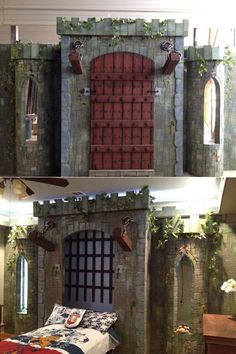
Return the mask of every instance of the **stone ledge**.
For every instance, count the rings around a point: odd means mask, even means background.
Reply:
[[[185,51],[185,55],[186,61],[199,61],[203,59],[208,60],[219,60],[219,61],[223,60],[225,55],[225,51],[224,48],[218,47],[213,47],[209,45],[206,45],[202,47],[190,47]]]
[[[89,170],[89,176],[92,177],[146,177],[155,176],[155,171],[153,170]]]

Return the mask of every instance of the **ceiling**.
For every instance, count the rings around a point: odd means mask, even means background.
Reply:
[[[227,177],[229,178],[226,178],[223,188],[222,195],[221,203],[219,211],[220,214],[236,214],[236,203],[235,199],[236,193],[236,178],[232,177]]]
[[[137,177],[114,178],[110,177],[106,178],[92,177],[76,177],[67,179],[69,183],[67,187],[59,187],[34,181],[22,180],[31,189],[36,193],[23,200],[18,200],[17,196],[14,192],[11,183],[11,179],[7,180],[7,185],[3,197],[0,201],[0,215],[9,218],[13,217],[33,214],[33,201],[39,201],[61,199],[71,196],[84,196],[93,197],[97,194],[106,193],[104,194],[117,193],[121,195],[128,191],[138,191],[147,185],[159,208],[168,207],[172,207],[197,214],[212,211],[218,211],[220,183],[220,179],[212,177],[201,178],[195,177],[151,177],[147,178]]]
[[[236,177],[235,173],[229,173],[228,177],[224,176],[220,178],[208,177],[151,177],[147,178],[139,177],[112,178],[96,177],[79,177],[67,178],[69,183],[66,187],[62,187],[21,179],[27,186],[34,191],[34,194],[23,200],[19,200],[17,196],[14,192],[11,185],[11,179],[7,179],[6,189],[2,199],[0,199],[0,225],[2,220],[1,217],[4,217],[4,224],[8,223],[10,219],[20,216],[27,216],[32,218],[33,212],[33,202],[36,201],[42,202],[49,199],[52,203],[55,199],[63,199],[72,196],[84,196],[93,197],[97,194],[104,194],[117,193],[121,195],[128,191],[140,191],[144,186],[148,186],[151,194],[155,199],[156,205],[159,210],[175,208],[182,212],[184,211],[189,214],[201,214],[212,211],[222,214],[236,214],[236,204],[234,196],[236,195]]]
[[[192,0],[168,0],[128,0],[119,0],[119,3],[112,0],[87,0],[86,2],[82,0],[41,0],[37,1],[27,0],[0,0],[0,16],[1,24],[14,24],[16,20],[19,24],[23,23],[28,24],[34,23],[35,20],[37,24],[51,24],[55,17],[66,16],[74,17],[109,16],[120,17],[120,15],[125,15],[139,17],[142,15],[143,17],[156,18],[163,15],[169,18],[180,18],[182,16],[199,19],[201,16],[201,20],[208,19],[208,23],[212,23],[218,21],[222,22],[222,15],[227,14],[227,21],[234,17],[231,10],[234,8],[234,0],[226,0],[222,3],[217,1],[210,0],[206,1],[200,0],[196,1]]]
[[[34,194],[25,199],[25,201],[41,201],[49,199],[56,199],[76,195],[83,195],[92,196],[103,193],[109,194],[118,192],[123,193],[127,191],[136,191],[141,189],[146,185],[148,185],[151,193],[155,193],[160,196],[157,200],[162,201],[176,201],[185,199],[186,197],[183,192],[183,188],[191,192],[191,198],[196,199],[211,195],[217,192],[218,181],[216,178],[181,177],[151,177],[147,178],[139,177],[106,177],[71,177],[66,180],[70,183],[65,187],[61,187],[44,183],[40,183],[22,178],[22,181],[31,189],[35,192]],[[9,179],[4,197],[13,202],[17,201],[17,195],[12,191],[11,184],[11,179]],[[194,194],[194,189],[198,186],[202,187]]]

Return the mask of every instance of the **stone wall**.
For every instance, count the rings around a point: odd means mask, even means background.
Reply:
[[[114,288],[114,309],[117,313],[119,318],[115,327],[122,344],[116,353],[148,354],[148,305],[149,297],[148,293],[149,285],[147,268],[149,261],[149,249],[150,245],[148,233],[148,216],[149,198],[148,193],[136,194],[131,192],[120,198],[117,193],[110,196],[98,195],[95,199],[91,200],[84,196],[81,201],[71,197],[67,201],[57,200],[52,204],[48,202],[34,204],[34,216],[39,217],[39,229],[43,226],[45,215],[56,223],[56,227],[47,233],[46,237],[56,245],[56,252],[47,252],[41,249],[39,255],[38,272],[39,276],[38,289],[39,310],[38,325],[42,325],[52,310],[54,303],[63,303],[64,291],[64,239],[69,235],[82,230],[100,230],[111,236],[114,228],[122,226],[122,218],[128,215],[133,217],[134,222],[128,226],[127,230],[133,245],[133,249],[130,253],[122,250],[119,244],[115,241],[115,271],[113,280]],[[55,275],[53,269],[55,264],[59,265],[60,274]],[[123,270],[117,273],[118,268]]]
[[[0,168],[0,175],[15,175],[15,108],[15,88],[14,71],[11,64],[11,45],[0,45],[0,136],[1,146],[0,157],[1,161]]]
[[[186,63],[187,72],[186,77],[186,113],[185,118],[186,122],[185,131],[187,143],[186,146],[186,171],[191,174],[197,176],[221,176],[223,172],[224,156],[223,144],[224,140],[224,65],[220,63],[224,54],[217,48],[213,48],[210,46],[205,46],[202,48],[196,48],[190,47],[186,53],[187,56]],[[212,144],[204,144],[204,90],[206,82],[211,78],[216,79],[220,87],[220,97],[216,97],[220,104],[220,134],[220,138],[219,142]]]
[[[62,36],[62,156],[61,161],[62,175],[85,176],[90,174],[102,176],[139,176],[148,175],[147,171],[101,171],[90,171],[89,153],[90,145],[90,97],[83,94],[83,89],[90,86],[90,66],[91,60],[103,54],[120,51],[127,51],[141,54],[153,60],[155,64],[155,79],[154,86],[159,88],[159,95],[154,98],[154,170],[152,174],[159,176],[183,175],[183,59],[184,37],[187,33],[188,27],[187,20],[176,24],[174,20],[169,20],[163,23],[156,19],[147,24],[143,19],[138,19],[132,23],[124,22],[115,26],[109,18],[98,21],[91,20],[86,22],[81,22],[76,18],[66,21],[59,17],[57,33]],[[182,58],[173,73],[169,75],[163,75],[162,70],[167,58],[167,53],[160,49],[160,44],[165,41],[170,41],[176,50],[182,54]],[[75,75],[68,58],[72,43],[79,39],[84,45],[80,51],[82,55],[83,71],[82,75]],[[117,33],[119,33],[117,46],[112,46],[112,40]]]
[[[167,309],[166,318],[167,332],[166,353],[171,354],[183,354],[187,353],[196,354],[203,352],[202,321],[202,316],[207,304],[207,284],[208,276],[206,271],[207,267],[207,249],[205,240],[201,241],[197,240],[186,240],[184,236],[176,242],[172,242],[167,249],[167,266],[169,270],[166,280],[167,302],[166,311]],[[192,288],[191,310],[192,315],[189,325],[190,329],[190,333],[183,334],[175,332],[179,325],[185,325],[185,323],[178,323],[177,316],[179,303],[178,302],[177,279],[176,270],[177,272],[177,264],[185,253],[193,265],[193,274],[192,283],[188,286]],[[185,249],[182,255],[180,250],[183,246]]]
[[[225,86],[225,103],[224,108],[225,112],[224,113],[225,117],[224,132],[224,170],[235,170],[236,162],[236,149],[235,142],[236,128],[235,123],[236,101],[236,83],[235,79],[236,75],[236,64],[226,67]],[[236,59],[234,54],[234,60]]]
[[[173,239],[169,241],[165,249],[157,249],[155,239],[153,239],[152,247],[151,266],[150,274],[151,276],[151,314],[150,325],[152,329],[150,342],[152,350],[149,352],[152,354],[159,352],[169,354],[188,354],[186,353],[196,354],[203,353],[202,320],[202,315],[207,306],[207,298],[208,288],[207,283],[208,279],[207,268],[207,245],[205,240],[188,239],[184,234],[177,240]],[[191,307],[191,315],[186,323],[179,323],[178,313],[180,304],[179,303],[177,268],[185,255],[193,266],[193,273],[192,282],[187,286],[191,288],[192,294],[191,303],[187,304]],[[190,333],[181,334],[176,331],[179,325],[188,325],[190,329]],[[161,227],[159,232],[161,233],[163,229]]]
[[[204,343],[202,333],[202,314],[205,312],[209,313],[230,314],[231,295],[223,292],[220,288],[224,281],[236,277],[235,253],[236,251],[236,215],[218,215],[217,218],[220,224],[220,232],[222,236],[222,240],[217,255],[212,254],[212,244],[206,239],[189,238],[189,234],[183,234],[179,239],[171,238],[164,249],[157,249],[156,237],[152,239],[150,270],[150,281],[151,285],[150,292],[150,328],[152,329],[150,335],[150,354],[160,353],[177,354],[204,354]],[[193,277],[190,286],[192,290],[191,310],[192,314],[189,325],[191,333],[180,334],[176,332],[178,321],[178,312],[177,265],[185,254],[193,265]],[[165,222],[164,216],[165,208],[159,212],[163,215],[159,219],[159,237],[162,233]],[[204,223],[201,215],[198,224],[194,223],[194,230],[190,230],[198,233],[202,232],[200,225]],[[215,276],[212,275],[210,259],[212,255],[216,256],[215,271]],[[188,226],[188,219],[186,215],[184,216],[185,233]],[[166,218],[170,212],[166,210]]]
[[[60,154],[60,83],[60,66],[58,66],[59,57],[54,47],[50,45],[28,44],[17,44],[12,46],[12,61],[15,67],[16,93],[16,175],[40,176],[60,174],[59,158]],[[26,104],[25,93],[25,83],[31,77],[36,84],[38,93],[37,115],[38,117],[37,140],[26,139],[26,129],[25,108]]]

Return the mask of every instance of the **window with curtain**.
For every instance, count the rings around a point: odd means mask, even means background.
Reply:
[[[25,87],[25,93],[24,91],[25,97],[25,130],[26,140],[37,140],[38,122],[38,90],[37,85],[34,80],[30,77],[26,82]]]
[[[18,313],[27,314],[28,308],[28,263],[25,257],[21,255],[21,256],[18,257],[17,262],[17,311]]]
[[[211,77],[207,82],[204,89],[204,144],[214,144],[219,143],[219,126],[220,122],[219,91],[219,86],[216,80]]]

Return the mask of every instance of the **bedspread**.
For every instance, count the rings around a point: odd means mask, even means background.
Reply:
[[[108,333],[103,334],[96,330],[85,328],[68,329],[62,324],[56,324],[52,325],[49,325],[21,335],[0,342],[0,353],[9,354],[29,354],[39,352],[39,354],[54,354],[58,353],[71,354],[104,354],[113,349],[117,346],[117,344]]]

